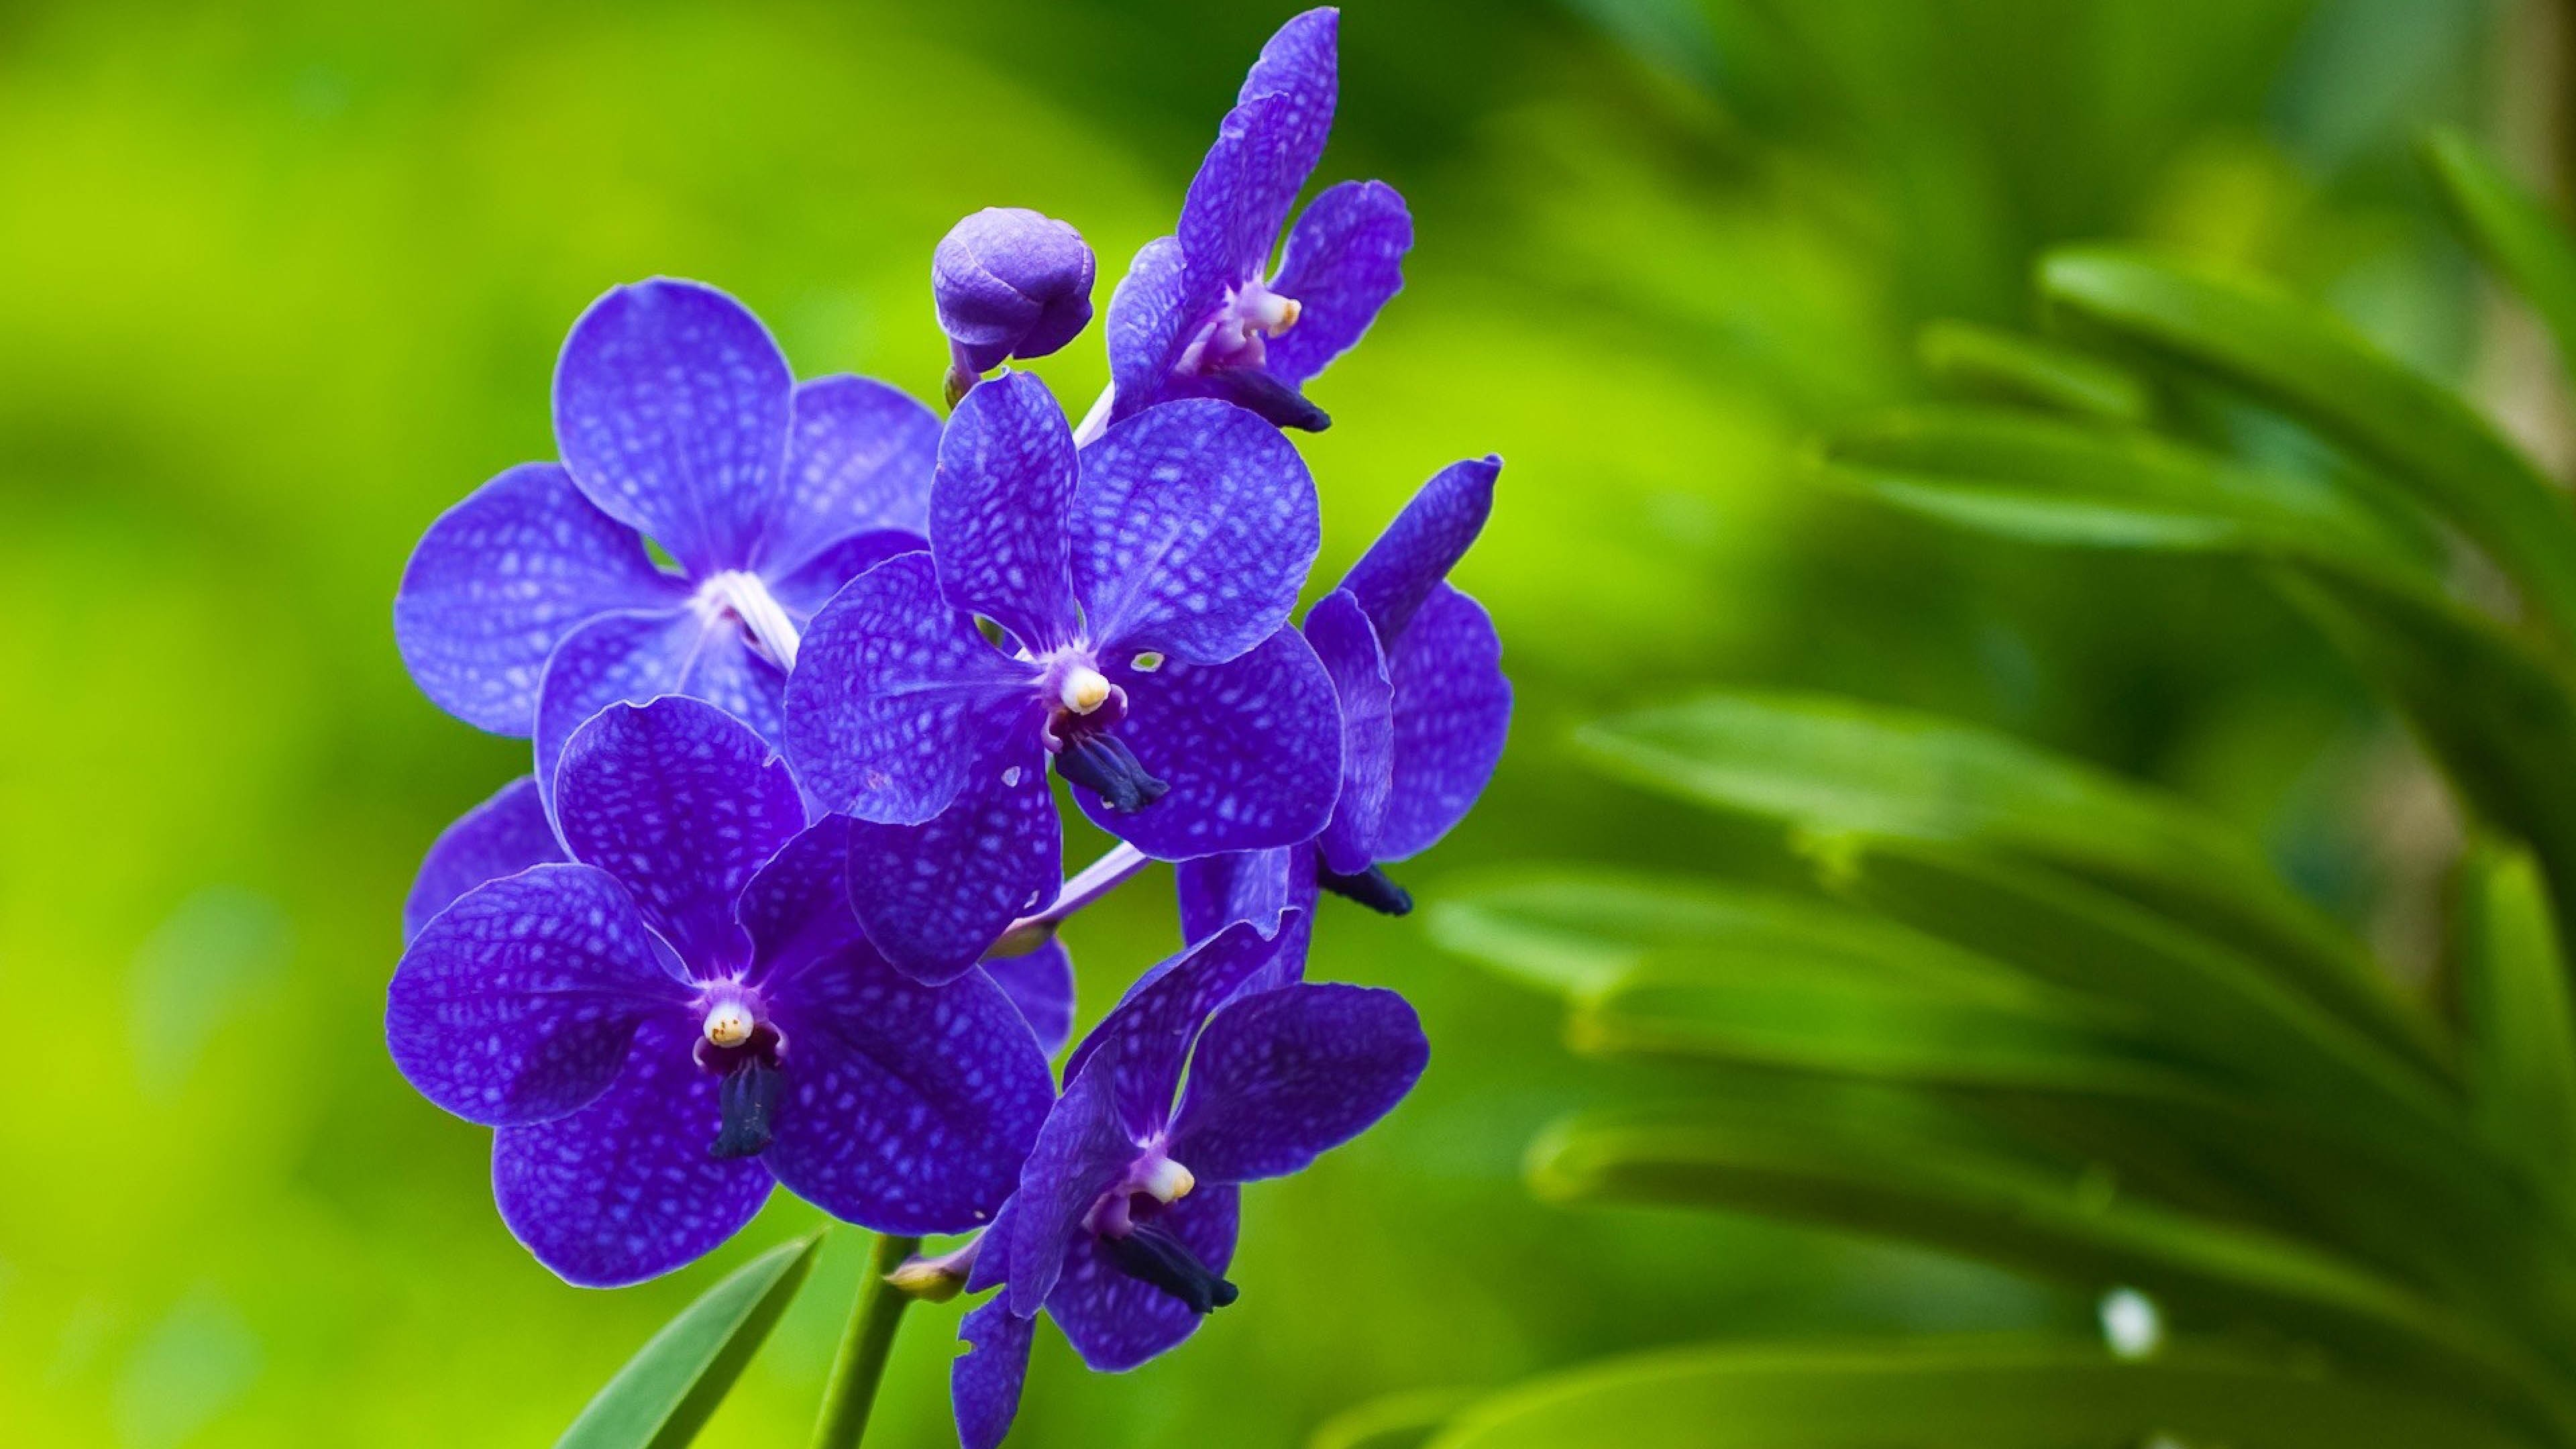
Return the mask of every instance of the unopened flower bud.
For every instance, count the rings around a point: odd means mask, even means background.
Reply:
[[[884,1277],[889,1285],[907,1297],[927,1302],[947,1302],[962,1291],[972,1273],[981,1242],[981,1234],[947,1254],[932,1256],[914,1254]]]
[[[1096,270],[1095,256],[1074,227],[1025,208],[989,208],[966,217],[941,240],[933,259],[934,301],[940,326],[951,341],[953,363],[948,387],[953,402],[982,374],[1012,358],[1039,358],[1063,347],[1082,331],[1094,314],[1090,297]]]

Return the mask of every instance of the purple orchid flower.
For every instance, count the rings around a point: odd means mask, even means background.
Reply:
[[[539,865],[569,861],[547,817],[533,777],[521,775],[453,823],[439,837],[426,856],[404,905],[404,938],[407,944],[441,911],[475,887]],[[1027,1021],[1044,1055],[1051,1057],[1069,1041],[1077,995],[1071,953],[1051,931],[1024,953],[988,956],[980,965]]]
[[[412,555],[395,606],[396,639],[415,680],[440,707],[487,731],[535,737],[539,790],[551,793],[553,766],[572,731],[606,704],[680,693],[714,701],[774,740],[798,626],[849,578],[891,553],[922,546],[938,423],[925,406],[886,385],[850,375],[794,383],[783,355],[756,317],[724,293],[697,283],[659,279],[611,290],[584,313],[568,336],[553,382],[559,462],[509,468],[437,519]],[[648,537],[676,559],[677,571],[658,567],[646,551]]]
[[[931,988],[893,970],[867,943],[848,907],[846,821],[831,817],[809,828],[794,780],[749,727],[704,701],[674,697],[606,709],[572,736],[560,772],[555,814],[569,857],[477,886],[434,915],[408,946],[390,986],[386,1036],[397,1067],[434,1104],[495,1130],[493,1188],[504,1221],[541,1262],[574,1284],[606,1287],[654,1277],[711,1250],[752,1218],[777,1182],[836,1216],[887,1232],[964,1231],[987,1221],[1008,1195],[1053,1094],[1045,1060],[1019,1012],[980,972]]]
[[[1238,921],[1156,969],[1086,1039],[1067,1066],[1069,1084],[1037,1136],[1012,1198],[978,1245],[967,1291],[1003,1284],[1005,1290],[967,1315],[960,1334],[974,1346],[951,1370],[955,1413],[965,1449],[992,1449],[1014,1418],[1036,1314],[1043,1308],[1095,1371],[1129,1370],[1186,1340],[1206,1314],[1236,1300],[1236,1288],[1223,1277],[1235,1245],[1239,1183],[1292,1174],[1378,1121],[1408,1093],[1428,1061],[1428,1043],[1410,1006],[1392,991],[1337,984],[1296,984],[1244,995],[1281,948],[1282,937]]]
[[[1051,354],[1071,342],[1091,320],[1096,260],[1074,227],[1026,208],[987,208],[963,219],[940,241],[933,258],[933,299],[940,327],[951,342],[952,364],[945,388],[951,407],[987,372],[1011,359],[1031,359]]]
[[[1411,218],[1399,193],[1382,182],[1345,182],[1320,192],[1297,220],[1275,274],[1268,267],[1297,194],[1322,157],[1337,96],[1336,54],[1338,11],[1325,7],[1293,17],[1265,46],[1187,193],[1176,234],[1146,244],[1112,296],[1107,321],[1114,389],[1111,422],[1176,397],[1220,397],[1250,408],[1279,426],[1321,430],[1331,419],[1302,395],[1302,387],[1357,342],[1402,284],[1401,262],[1412,241]]]
[[[901,967],[935,981],[970,967],[1017,917],[1046,906],[1058,890],[1062,833],[1046,778],[1050,761],[1088,816],[1147,855],[1168,860],[1310,839],[1328,823],[1340,776],[1341,728],[1329,675],[1287,616],[1319,542],[1315,485],[1291,445],[1250,412],[1210,399],[1167,404],[1118,425],[1078,456],[1061,410],[1037,377],[1013,373],[976,388],[953,414],[941,442],[928,553],[895,557],[864,573],[815,616],[787,694],[786,748],[820,802],[854,816],[850,883],[870,939]]]
[[[1453,464],[1424,484],[1334,590],[1311,607],[1302,629],[1335,681],[1344,726],[1343,779],[1331,822],[1311,844],[1183,862],[1177,880],[1185,937],[1197,941],[1235,920],[1266,921],[1291,908],[1310,914],[1324,889],[1393,915],[1409,911],[1412,898],[1380,868],[1426,850],[1465,817],[1493,773],[1508,735],[1513,691],[1500,666],[1500,639],[1482,606],[1445,580],[1487,520],[1502,460],[1492,457]],[[1303,961],[1302,939],[1282,960]]]

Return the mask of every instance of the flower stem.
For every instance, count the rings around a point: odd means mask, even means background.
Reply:
[[[919,1237],[878,1235],[831,1373],[813,1443],[815,1449],[855,1449],[861,1442],[901,1316],[912,1299],[889,1284],[887,1277],[919,1248]]]
[[[1044,943],[1060,923],[1105,896],[1153,862],[1133,846],[1122,842],[1082,871],[1065,881],[1055,902],[1046,909],[1013,922],[988,954],[997,957],[1022,955]]]
[[[1077,448],[1084,446],[1100,437],[1107,428],[1115,397],[1115,386],[1114,382],[1102,392],[1076,428],[1074,439]]]

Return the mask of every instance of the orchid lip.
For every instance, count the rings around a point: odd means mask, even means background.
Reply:
[[[735,982],[723,982],[710,989],[702,999],[704,1008],[699,1039],[692,1045],[692,1058],[701,1069],[719,1075],[720,1126],[708,1150],[712,1157],[730,1159],[756,1155],[768,1146],[772,1133],[771,1119],[782,1089],[785,1037],[767,1018],[757,994]]]
[[[1101,1237],[1100,1242],[1105,1257],[1126,1275],[1165,1290],[1201,1317],[1238,1300],[1238,1286],[1200,1260],[1179,1238],[1159,1226],[1140,1222],[1125,1234]]]
[[[1390,878],[1379,865],[1372,864],[1359,872],[1347,874],[1336,872],[1320,862],[1317,867],[1317,886],[1387,916],[1404,916],[1413,909],[1413,900],[1409,892]]]

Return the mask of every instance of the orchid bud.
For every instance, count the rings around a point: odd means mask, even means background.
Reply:
[[[1024,208],[988,208],[964,218],[942,240],[933,256],[934,301],[940,325],[951,341],[953,363],[947,386],[952,405],[987,371],[1010,359],[1042,357],[1063,347],[1082,331],[1094,314],[1090,298],[1096,267],[1094,255],[1074,227]]]

